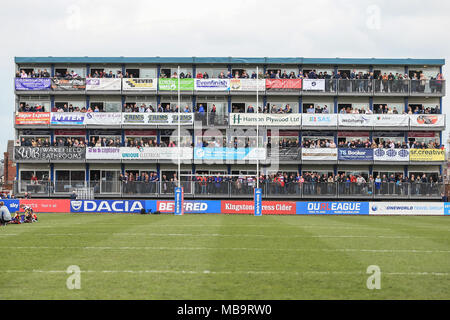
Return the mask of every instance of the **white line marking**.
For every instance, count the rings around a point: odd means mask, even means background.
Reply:
[[[194,251],[199,250],[215,250],[257,251],[295,251],[302,252],[300,251],[317,252],[361,252],[384,253],[450,253],[450,250],[432,250],[400,249],[397,250],[393,249],[352,249],[348,248],[326,249],[314,249],[292,248],[255,248],[237,247],[233,248],[217,247],[152,247],[144,246],[122,247],[91,246],[80,247],[72,246],[57,246],[53,247],[47,246],[15,246],[11,247],[0,247],[2,249],[45,249],[56,250],[75,249],[98,250],[161,250],[159,251],[167,250],[186,251],[190,250]]]
[[[366,227],[331,225],[298,225],[276,224],[259,224],[239,225],[235,224],[217,225],[204,224],[190,225],[178,225],[146,224],[114,223],[97,223],[95,222],[91,224],[83,223],[72,223],[68,224],[64,223],[59,224],[35,225],[31,228],[36,229],[61,228],[71,228],[75,225],[85,226],[91,228],[93,226],[106,226],[110,225],[131,226],[141,227],[145,229],[148,228],[157,228],[164,227],[185,228],[197,227],[201,228],[216,227],[234,228],[239,227],[265,228],[268,227],[291,228],[326,229],[359,230],[388,230],[397,231],[412,231],[409,229],[393,229],[389,227],[385,227],[381,226],[377,227]],[[433,229],[440,232],[446,231],[450,231],[450,229],[444,228],[437,226],[413,226],[410,228],[416,228]],[[33,229],[26,229],[31,230]]]
[[[236,224],[196,224],[192,225],[162,224],[123,223],[101,223],[94,222],[90,223],[73,223],[49,224],[37,226],[32,226],[35,228],[40,228],[63,227],[65,226],[70,227],[74,225],[83,225],[89,227],[103,225],[113,225],[128,226],[153,227],[207,227],[228,227],[232,228],[237,227],[272,227],[295,228],[331,228],[354,229],[380,229],[380,227],[360,227],[352,226],[330,225],[298,225],[276,224],[242,224],[244,225]]]
[[[135,274],[154,273],[184,274],[243,274],[266,275],[288,274],[295,275],[353,275],[357,274],[362,275],[367,273],[358,271],[341,272],[337,271],[238,271],[214,271],[206,270],[202,271],[190,270],[81,270],[82,273],[131,273]],[[404,276],[449,276],[450,272],[383,272],[383,275]],[[12,273],[66,273],[66,270],[5,270],[1,272]]]
[[[171,236],[202,237],[250,237],[273,238],[375,238],[398,239],[422,239],[427,237],[420,237],[380,235],[284,235],[286,236],[278,235],[247,234],[201,234],[179,233],[113,233],[109,233],[94,232],[90,233],[40,233],[38,234],[34,233],[30,236],[73,236],[88,235],[92,236],[97,235],[129,236],[154,236],[158,237]]]

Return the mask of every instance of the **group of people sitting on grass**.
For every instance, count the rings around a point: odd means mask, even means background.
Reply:
[[[15,224],[30,223],[37,222],[38,218],[31,207],[23,204],[19,206],[24,210],[25,215],[21,215],[19,211],[17,211],[13,218],[8,208],[3,201],[0,201],[0,226],[5,226],[8,224]]]

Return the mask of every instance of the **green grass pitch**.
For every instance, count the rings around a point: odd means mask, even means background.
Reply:
[[[316,216],[266,216],[258,217],[243,215],[183,215],[83,214],[39,214],[39,223],[0,227],[0,299],[450,299],[450,217]],[[366,272],[369,265],[378,265],[381,271],[381,289],[369,290],[365,284],[369,276]],[[68,290],[66,280],[71,275],[65,272],[71,264],[81,268],[81,289]]]

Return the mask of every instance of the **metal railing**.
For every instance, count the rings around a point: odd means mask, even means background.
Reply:
[[[445,184],[438,182],[429,183],[415,182],[360,182],[302,182],[265,182],[260,183],[265,198],[353,198],[366,198],[370,199],[389,198],[414,199],[440,198],[444,191]],[[127,198],[128,197],[158,197],[165,198],[173,196],[177,182],[171,181],[87,181],[70,181],[41,182],[34,184],[23,181],[14,181],[14,194],[20,196],[26,192],[36,197],[67,197],[75,189],[91,187],[96,197],[106,197],[110,196]],[[256,182],[239,179],[230,181],[181,181],[186,198],[252,198]]]
[[[432,79],[422,80],[398,79],[394,80],[382,79],[339,79],[330,78],[326,79],[306,79],[315,82],[314,87],[301,85],[292,87],[288,85],[274,88],[266,87],[259,90],[261,93],[266,92],[299,92],[319,94],[327,94],[331,93],[349,95],[347,94],[363,95],[374,94],[433,95],[441,96],[445,94],[445,80],[440,80]],[[62,85],[61,84],[43,87],[41,91],[55,91],[59,93],[73,94],[75,92],[79,94],[84,94],[87,92],[86,85],[80,87],[79,83],[85,83],[86,78],[81,78],[77,80],[69,80]],[[121,82],[120,88],[108,89],[102,90],[110,93],[115,93],[119,94],[133,92],[123,87]],[[166,90],[168,89],[160,90],[159,86],[156,86],[147,92],[152,93],[170,93],[176,92],[176,89]],[[227,96],[230,92],[239,93],[243,91],[233,91],[232,87],[231,90],[216,91],[214,95],[221,93]],[[192,88],[187,90],[182,89],[183,93],[206,92],[208,91],[195,90],[192,83]],[[287,83],[300,81],[298,79],[278,79]],[[21,92],[26,92],[31,91],[20,86],[15,89]],[[255,87],[246,92],[256,92],[256,85]],[[36,81],[44,80],[46,78],[38,78]],[[267,81],[272,81],[277,79],[267,79]],[[29,82],[31,78],[27,78]],[[152,79],[158,81],[160,79]],[[316,83],[320,83],[319,87]],[[95,89],[100,92],[101,90]]]
[[[341,79],[339,80],[338,81],[338,92],[341,93],[350,93],[354,94],[361,93],[368,94],[373,93],[373,80],[361,79]]]
[[[194,115],[194,121],[197,121],[202,123],[202,125],[211,127],[218,126],[227,126],[229,122],[229,115],[227,114],[220,114],[213,112],[195,112]]]

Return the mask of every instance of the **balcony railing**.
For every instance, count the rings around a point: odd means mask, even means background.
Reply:
[[[194,121],[199,122],[204,126],[212,127],[217,126],[227,126],[229,122],[229,115],[227,114],[220,114],[213,112],[195,112],[194,115]]]
[[[409,182],[396,183],[392,182],[354,182],[269,182],[262,182],[259,187],[263,189],[263,197],[268,198],[345,198],[356,198],[379,199],[386,198],[399,199],[415,199],[440,198],[444,192],[445,184],[436,182],[431,183]],[[174,190],[178,183],[171,181],[129,181],[125,182],[117,181],[65,181],[43,182],[32,184],[27,181],[14,181],[14,193],[20,196],[26,192],[36,197],[67,197],[75,190],[86,188],[93,188],[94,195],[101,198],[110,196],[127,198],[132,197],[167,198],[173,197]],[[181,181],[186,198],[252,198],[256,182],[237,179],[236,181],[205,182],[201,181]]]
[[[373,92],[373,80],[357,79],[342,79],[338,80],[338,92],[341,94],[372,94]]]
[[[441,96],[445,95],[445,80],[407,80],[349,79],[262,79],[258,82],[254,79],[180,79],[180,91],[187,94],[198,93],[228,94],[232,93],[241,94],[258,91],[262,93],[275,93],[279,92],[304,94],[367,95],[430,95]],[[178,91],[178,80],[174,78],[166,79],[144,78],[140,79],[97,78],[60,79],[54,78],[15,78],[15,91],[20,92],[52,92],[61,94],[65,93],[72,94],[99,93],[104,92],[120,94],[125,93],[145,93],[149,94],[162,93],[172,94]]]
[[[385,162],[402,164],[427,163],[440,163],[446,161],[446,153],[444,149],[396,148],[312,148],[304,148],[296,146],[286,147],[276,146],[239,148],[225,147],[183,147],[179,148],[175,147],[86,147],[14,147],[14,161],[19,162],[37,163],[42,162],[58,162],[79,163],[103,160],[121,162],[170,160],[177,162],[179,157],[185,163],[189,164],[193,161],[198,164],[203,161],[208,164],[225,162],[241,161],[240,163],[253,163],[257,160],[263,161],[267,160],[273,161],[288,161],[298,163],[304,162],[306,163],[326,161],[331,162],[361,161],[365,163],[381,163]]]

